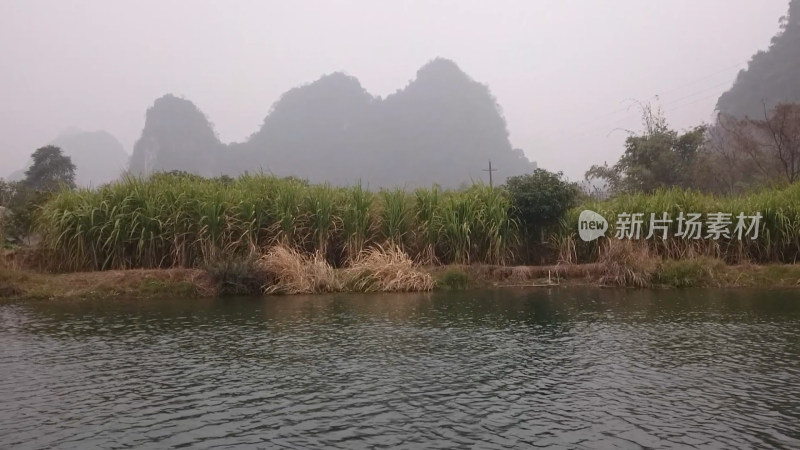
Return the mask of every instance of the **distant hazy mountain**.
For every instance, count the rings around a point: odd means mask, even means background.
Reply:
[[[780,19],[780,32],[773,38],[767,51],[761,51],[754,55],[750,61],[747,69],[740,72],[733,87],[719,98],[717,108],[720,112],[741,117],[748,116],[763,119],[765,102],[768,109],[780,102],[800,102],[800,0],[791,0],[788,14]]]
[[[325,76],[314,82],[288,91],[273,105],[261,128],[243,143],[221,144],[205,116],[189,101],[168,95],[158,99],[148,111],[144,131],[134,149],[130,168],[135,173],[149,173],[160,170],[184,170],[204,175],[235,174],[263,171],[282,176],[298,176],[314,182],[349,184],[360,181],[371,186],[417,186],[435,184],[452,187],[486,177],[484,170],[491,158],[496,182],[502,182],[506,177],[531,172],[535,167],[519,149],[513,149],[509,141],[505,121],[488,87],[472,80],[451,61],[438,58],[422,67],[409,85],[384,99],[370,95],[354,77],[338,73]]]
[[[147,110],[145,125],[141,136],[135,144],[130,163],[130,171],[135,174],[147,174],[157,171],[181,170],[206,176],[219,172],[215,166],[215,160],[224,147],[220,142],[204,114],[190,101],[170,95],[165,95],[155,101],[153,106]]]
[[[121,143],[113,136],[106,131],[85,132],[71,127],[48,144],[61,147],[65,155],[69,156],[76,167],[76,176],[75,181],[78,186],[98,186],[116,179],[125,171],[128,166],[129,155],[125,152]],[[23,179],[27,167],[19,170],[9,176],[9,180],[17,181]]]

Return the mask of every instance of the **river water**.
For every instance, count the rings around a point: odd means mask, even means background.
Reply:
[[[703,448],[800,447],[800,291],[536,289],[422,294],[269,297],[264,299],[51,301],[0,304],[0,448],[332,448],[524,448],[548,446],[570,448]]]

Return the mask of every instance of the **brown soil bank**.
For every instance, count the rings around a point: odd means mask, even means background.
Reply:
[[[663,288],[709,287],[728,288],[750,287],[771,288],[800,288],[800,264],[755,265],[751,264],[728,265],[711,257],[686,260],[665,260],[657,262],[640,261],[641,265],[629,266],[620,263],[608,264],[603,263],[544,266],[493,266],[485,265],[440,267],[432,270],[438,287],[446,288],[451,284],[454,288],[475,287],[535,287],[585,285],[604,287]]]
[[[212,296],[216,293],[208,275],[205,271],[197,269],[129,270],[121,270],[97,272],[80,272],[61,274],[53,274],[11,269],[0,269],[0,299],[46,299],[77,298],[81,299],[118,297],[131,298],[152,298],[168,296],[193,297]]]
[[[494,287],[552,287],[582,285],[626,287],[641,287],[642,280],[646,280],[644,286],[656,288],[715,287],[800,288],[800,265],[740,265],[730,266],[715,260],[699,259],[683,261],[663,261],[649,273],[645,267],[637,274],[611,273],[616,268],[601,264],[538,266],[503,266],[481,265],[427,267],[423,269],[434,281],[434,289],[449,289],[453,290]],[[143,299],[173,297],[211,297],[226,293],[207,271],[199,269],[118,270],[112,271],[51,274],[6,268],[0,270],[0,299],[43,299],[136,298]],[[318,292],[343,292],[360,290],[354,287],[343,286],[334,290],[327,288]],[[429,290],[427,286],[420,289],[403,289],[408,291]]]

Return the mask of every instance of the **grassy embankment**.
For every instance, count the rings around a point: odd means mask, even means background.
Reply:
[[[566,286],[581,285],[607,286],[609,271],[599,263],[578,265],[526,266],[460,265],[392,268],[390,264],[369,272],[381,275],[362,278],[359,284],[359,273],[306,263],[297,264],[298,259],[289,259],[282,277],[276,278],[262,272],[242,277],[237,275],[221,281],[202,269],[139,269],[65,273],[59,274],[0,268],[0,299],[44,299],[135,298],[139,299],[189,297],[209,297],[227,294],[292,293],[314,293],[352,291],[421,291],[433,289],[456,290],[496,287]],[[647,287],[723,287],[800,288],[800,265],[777,264],[765,265],[728,265],[716,259],[700,258],[684,261],[667,260],[660,263],[650,275]]]
[[[504,285],[540,285],[580,283],[620,286],[796,286],[800,280],[800,270],[794,263],[800,253],[800,185],[737,197],[716,197],[672,189],[651,195],[633,195],[581,206],[570,212],[552,240],[562,257],[550,267],[512,266],[519,243],[519,227],[509,214],[511,204],[505,190],[478,185],[458,192],[434,189],[370,191],[357,187],[339,188],[265,176],[246,176],[231,181],[160,175],[147,180],[131,179],[98,189],[62,192],[43,207],[36,227],[43,239],[34,266],[59,275],[4,270],[0,275],[7,296],[35,297],[62,296],[65,290],[76,296],[119,294],[144,295],[160,292],[190,295],[356,291],[400,291]],[[666,212],[675,218],[678,212],[760,212],[763,216],[758,239],[752,241],[667,239],[636,242],[604,239],[587,244],[576,238],[577,216],[581,209],[593,209],[610,219],[613,237],[613,218],[617,212]],[[131,271],[131,283],[113,277],[127,269],[152,269]],[[95,275],[77,272],[110,271]]]
[[[371,192],[359,186],[346,188],[307,184],[300,181],[266,176],[244,176],[234,180],[214,180],[188,176],[158,175],[146,180],[132,178],[95,190],[63,191],[42,208],[35,227],[42,240],[32,266],[43,272],[69,272],[138,269],[200,268],[209,274],[216,292],[238,294],[262,292],[268,293],[430,290],[434,285],[433,277],[419,266],[446,263],[505,263],[512,255],[517,224],[509,217],[510,202],[505,191],[478,185],[462,191],[444,191],[434,188],[409,192],[400,189]]]
[[[127,298],[203,297],[216,295],[215,289],[207,273],[199,269],[116,270],[99,272],[81,272],[57,274],[32,271],[0,266],[0,299],[71,299],[112,298],[116,297]]]
[[[742,285],[786,286],[800,283],[800,271],[796,264],[800,256],[800,183],[780,189],[767,189],[747,195],[719,197],[681,189],[662,190],[650,195],[640,194],[619,196],[607,201],[585,204],[570,211],[553,239],[560,250],[561,260],[573,263],[599,263],[604,271],[599,280],[603,284],[633,286],[665,285],[681,287],[685,286]],[[675,220],[671,223],[667,239],[616,240],[612,237],[616,234],[614,217],[623,212],[645,214],[642,238],[649,234],[649,215],[654,212],[658,218],[665,211],[673,220],[681,213],[700,213],[705,221],[708,213],[731,213],[733,222],[729,238],[711,239],[691,239],[675,238],[679,224]],[[608,239],[604,238],[586,244],[577,237],[578,215],[583,209],[590,209],[599,213],[609,220]],[[738,238],[733,232],[738,213],[747,215],[762,214],[757,238]]]
[[[443,191],[435,189],[369,191],[359,186],[347,188],[305,184],[299,181],[266,176],[244,176],[232,181],[226,181],[162,175],[146,180],[130,179],[98,189],[63,192],[43,207],[37,229],[54,270],[63,271],[182,267],[198,267],[231,258],[243,258],[278,245],[294,248],[304,254],[317,255],[335,267],[340,267],[357,258],[363,250],[377,246],[397,246],[417,262],[504,264],[512,256],[516,224],[509,216],[510,202],[504,190],[477,185],[463,191]]]

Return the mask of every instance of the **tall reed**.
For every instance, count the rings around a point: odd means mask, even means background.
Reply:
[[[388,240],[391,245],[395,245],[402,249],[405,248],[404,244],[411,230],[412,220],[410,205],[407,192],[402,189],[395,189],[393,190],[384,190],[380,191],[380,195],[382,202],[382,207],[381,216],[383,236]]]
[[[42,207],[37,220],[37,229],[42,237],[42,248],[47,252],[55,270],[95,270],[133,268],[200,267],[221,257],[244,256],[281,244],[325,259],[335,267],[358,256],[365,250],[385,244],[398,247],[416,261],[431,263],[469,262],[502,263],[512,258],[517,226],[508,215],[510,204],[505,190],[478,185],[461,191],[443,191],[435,187],[408,192],[400,189],[372,192],[359,185],[347,187],[308,184],[299,180],[260,175],[246,175],[233,180],[204,179],[194,176],[161,174],[146,179],[131,177],[93,190],[85,189],[61,192]]]
[[[345,199],[342,212],[342,219],[344,235],[344,248],[345,256],[351,259],[357,256],[363,249],[366,242],[370,238],[373,226],[373,202],[374,198],[372,193],[363,189],[360,183],[355,186],[346,190]]]
[[[796,263],[800,254],[800,183],[780,189],[770,188],[747,194],[725,197],[704,194],[694,191],[674,188],[659,190],[652,194],[640,194],[622,195],[603,202],[589,202],[570,211],[562,222],[561,230],[553,237],[554,241],[575,246],[562,251],[576,255],[577,262],[593,262],[599,257],[598,247],[603,239],[586,243],[577,238],[579,212],[585,209],[596,211],[609,221],[609,229],[605,235],[614,238],[617,230],[616,216],[621,213],[643,213],[641,239],[660,256],[676,259],[699,256],[706,256],[723,259],[733,263],[746,261]],[[702,239],[687,239],[675,236],[678,231],[677,217],[682,213],[686,216],[690,213],[700,213],[703,226]],[[731,237],[722,236],[718,239],[706,239],[706,220],[709,213],[729,213],[732,223],[728,228]],[[757,239],[752,239],[744,235],[742,240],[732,233],[738,221],[735,217],[741,213],[749,216],[761,213]],[[643,239],[650,234],[650,216],[652,212],[659,218],[666,212],[671,220],[666,240],[660,238],[661,233],[657,232],[649,239]]]

